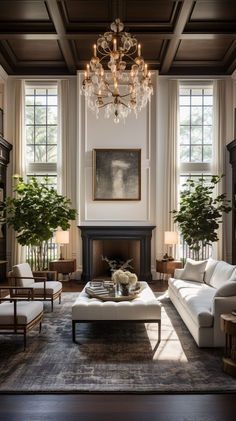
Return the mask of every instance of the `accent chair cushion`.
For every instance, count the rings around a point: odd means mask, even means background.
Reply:
[[[221,287],[224,283],[230,279],[232,274],[235,269],[235,266],[229,264],[223,261],[219,261],[215,268],[211,278],[209,282],[209,285],[217,289]]]
[[[17,324],[25,325],[29,323],[39,315],[43,310],[43,303],[39,301],[17,301]],[[0,306],[0,325],[14,325],[14,304],[9,302],[3,302]]]
[[[184,280],[198,282],[203,282],[204,274],[205,269],[207,264],[207,260],[203,261],[196,261],[188,258],[185,265],[181,278]]]
[[[236,296],[236,278],[233,279],[228,281],[227,281],[216,290],[215,297],[220,296],[218,297],[223,297]]]
[[[13,276],[23,277],[23,279],[16,279],[17,285],[16,283],[17,286],[28,287],[33,286],[32,284],[34,283],[33,274],[29,264],[27,263],[24,263],[13,266],[12,272]],[[24,277],[29,277],[33,279],[24,279]]]
[[[62,286],[61,282],[57,281],[48,281],[50,282],[46,282],[46,294],[48,295],[52,295],[56,293],[62,289]],[[34,289],[34,295],[37,296],[43,296],[44,292],[44,283],[42,282],[36,282],[31,285]]]

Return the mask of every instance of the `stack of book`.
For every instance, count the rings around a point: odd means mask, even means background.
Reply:
[[[86,292],[91,294],[95,294],[104,296],[108,296],[109,294],[109,293],[108,289],[103,286],[103,283],[97,283],[97,286],[94,281],[91,285],[91,282],[90,285],[86,288]]]

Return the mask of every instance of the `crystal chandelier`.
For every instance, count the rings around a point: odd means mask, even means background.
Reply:
[[[114,122],[118,123],[121,119],[125,119],[132,110],[136,115],[142,108],[146,106],[153,92],[153,87],[151,81],[151,73],[148,69],[141,54],[141,45],[137,42],[136,38],[129,33],[123,32],[124,24],[117,18],[110,26],[112,32],[107,32],[98,38],[97,43],[93,45],[94,54],[87,67],[81,90],[87,100],[88,109],[95,111],[97,118],[100,109],[104,108],[106,119],[114,114]],[[124,62],[125,55],[129,59],[129,63]],[[103,69],[104,63],[107,64],[108,70]],[[131,68],[128,70],[129,64]]]

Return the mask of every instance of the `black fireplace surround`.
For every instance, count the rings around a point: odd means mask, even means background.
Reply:
[[[82,254],[83,266],[81,278],[82,282],[87,282],[93,279],[93,240],[140,240],[140,269],[139,280],[148,282],[152,281],[151,268],[151,243],[152,231],[156,226],[78,226],[81,231],[82,243]]]

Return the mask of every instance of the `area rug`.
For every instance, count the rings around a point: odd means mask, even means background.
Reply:
[[[54,312],[50,312],[50,303],[46,303],[42,331],[39,336],[37,328],[30,333],[27,352],[23,352],[22,336],[0,336],[0,392],[129,392],[133,393],[192,392],[231,392],[236,390],[236,380],[222,372],[221,360],[223,349],[199,349],[170,301],[165,295],[159,296],[162,303],[162,342],[157,347],[157,324],[136,324],[102,325],[94,323],[77,325],[77,344],[72,343],[71,330],[71,306],[78,294],[74,293],[62,293],[62,305],[55,303]]]

